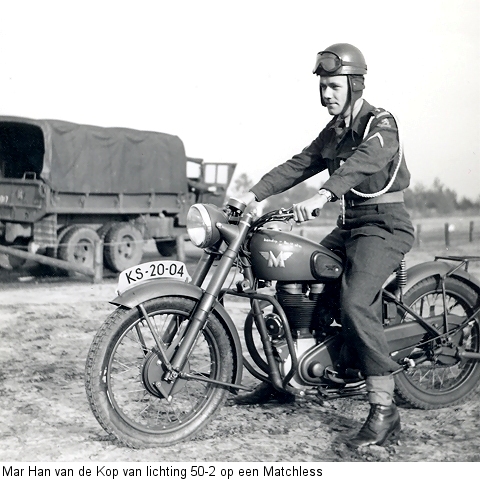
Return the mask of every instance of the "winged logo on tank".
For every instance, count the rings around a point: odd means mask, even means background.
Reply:
[[[264,252],[260,251],[260,253],[267,261],[267,267],[285,267],[285,261],[290,258],[293,254],[293,252],[287,252],[281,251],[277,257],[274,255],[272,251]]]

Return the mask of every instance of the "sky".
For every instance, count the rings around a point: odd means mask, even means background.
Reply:
[[[269,170],[299,152],[315,138],[331,117],[320,104],[318,78],[311,73],[317,52],[336,42],[349,42],[362,50],[368,65],[364,98],[373,105],[389,110],[397,117],[413,184],[432,185],[435,177],[461,197],[477,199],[480,194],[480,0],[365,0],[361,1],[294,0],[245,0],[105,1],[0,0],[0,114],[40,119],[47,118],[101,126],[118,126],[176,134],[183,140],[187,155],[207,161],[237,163],[236,176],[245,172],[254,183]]]

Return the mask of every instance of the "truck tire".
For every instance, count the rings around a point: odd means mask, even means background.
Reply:
[[[49,257],[58,258],[58,254],[60,245],[63,244],[65,237],[67,233],[68,232],[75,228],[75,226],[63,226],[63,227],[57,230],[57,245],[54,247],[47,247],[45,251],[45,255]]]
[[[24,265],[28,261],[24,258],[19,257],[9,254],[1,254],[0,263],[0,267],[10,270],[18,269]],[[14,248],[19,249],[27,251],[28,249],[28,242],[22,238],[20,241],[18,240],[11,246]]]
[[[57,243],[55,247],[48,246],[45,251],[45,255],[52,258],[59,259],[59,249],[64,242],[67,234],[69,232],[77,226],[72,225],[64,226],[57,230]],[[44,266],[42,270],[43,274],[47,276],[60,277],[64,277],[69,275],[69,272],[63,269],[53,266]]]
[[[82,265],[93,268],[94,267],[95,245],[100,239],[95,230],[88,227],[75,226],[67,231],[60,242],[61,244],[58,249],[58,258],[65,261]]]
[[[120,272],[141,262],[143,254],[143,248],[144,242],[142,234],[136,227],[129,223],[125,222],[116,224],[105,234],[104,257],[105,265],[114,272]]]
[[[100,239],[104,239],[109,230],[118,222],[107,222],[99,228],[97,230],[97,234],[99,235]]]
[[[175,240],[169,240],[165,241],[165,240],[156,239],[155,241],[158,252],[163,256],[168,257],[172,256],[176,254],[177,245]]]

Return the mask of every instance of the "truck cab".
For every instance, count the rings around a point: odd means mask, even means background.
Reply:
[[[204,162],[203,159],[187,157],[187,177],[190,190],[196,195],[195,203],[209,203],[220,206],[225,202],[226,192],[233,176],[236,166],[235,164],[227,163],[212,163]]]

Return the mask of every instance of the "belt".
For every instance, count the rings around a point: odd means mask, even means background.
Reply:
[[[361,199],[346,199],[345,202],[346,207],[350,208],[360,206],[369,205],[373,205],[387,203],[404,203],[404,191],[397,191],[395,192],[389,192],[379,196],[371,198]]]

